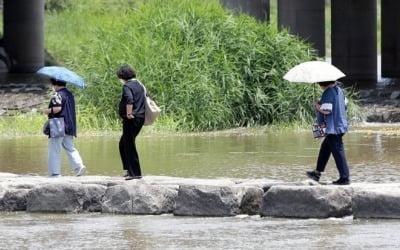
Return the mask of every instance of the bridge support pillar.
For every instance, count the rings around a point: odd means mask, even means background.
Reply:
[[[299,36],[312,44],[312,45],[317,51],[318,56],[325,57],[325,0],[278,0],[278,25],[279,29],[287,28],[291,34]]]
[[[270,9],[270,1],[268,0],[221,0],[222,5],[227,8],[234,10],[240,13],[245,13],[261,21],[269,21]]]
[[[4,40],[4,46],[10,60],[9,71],[16,73],[28,73],[35,72],[40,68],[44,66],[44,0],[4,0],[3,6]]]
[[[348,76],[344,78],[344,82],[354,83],[354,81],[367,83],[376,83],[377,79],[377,0],[335,0],[331,2],[332,12],[332,33],[331,37],[332,51],[332,64],[338,67]]]
[[[381,67],[381,73],[383,77],[394,77],[392,78],[400,77],[400,14],[400,0],[381,0]]]

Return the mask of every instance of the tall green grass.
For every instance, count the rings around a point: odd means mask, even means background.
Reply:
[[[310,103],[312,99],[312,86],[303,84],[292,84],[282,80],[283,74],[297,63],[308,60],[314,56],[308,45],[286,33],[280,33],[273,27],[245,15],[236,15],[222,8],[217,0],[204,1],[198,0],[152,0],[141,2],[133,2],[108,9],[116,0],[110,3],[100,0],[88,2],[73,0],[74,8],[57,11],[48,12],[46,24],[46,48],[63,64],[73,69],[83,76],[88,83],[88,88],[79,96],[79,102],[89,114],[95,113],[104,120],[116,118],[116,105],[120,97],[121,86],[115,75],[117,68],[124,64],[131,64],[137,71],[138,77],[147,87],[151,95],[163,109],[162,120],[167,120],[169,124],[177,129],[193,131],[223,129],[237,127],[301,121],[311,121],[313,114]],[[102,125],[88,119],[94,126]]]
[[[0,116],[0,136],[11,136],[13,137],[18,136],[23,136],[42,135],[42,128],[45,121],[46,121],[46,117],[43,115],[21,114],[9,117],[5,116]]]

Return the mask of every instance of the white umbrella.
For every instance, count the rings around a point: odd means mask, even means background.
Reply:
[[[285,74],[283,78],[291,82],[317,83],[318,82],[334,81],[345,76],[345,74],[337,68],[329,63],[321,61],[308,61],[297,65],[291,69]]]

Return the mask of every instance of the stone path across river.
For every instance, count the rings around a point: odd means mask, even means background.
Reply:
[[[79,213],[98,212],[103,213],[136,214],[154,215],[159,214],[173,214],[179,216],[241,216],[258,215],[266,217],[301,218],[320,218],[352,216],[356,218],[385,218],[400,219],[400,183],[377,184],[369,183],[356,183],[346,186],[322,185],[313,181],[288,182],[264,179],[208,179],[182,178],[163,176],[145,176],[139,180],[125,181],[122,177],[92,176],[50,178],[42,176],[26,176],[7,173],[0,173],[0,211],[52,212]]]

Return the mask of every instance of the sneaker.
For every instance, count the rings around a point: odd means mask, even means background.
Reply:
[[[61,174],[53,174],[49,177],[56,178],[62,177],[61,176]]]
[[[313,180],[318,182],[320,178],[321,174],[316,172],[317,171],[307,171],[306,173],[309,178],[313,179]]]
[[[85,171],[86,171],[86,167],[84,166],[83,166],[80,168],[79,169],[76,173],[76,176],[80,176],[84,175]]]
[[[350,180],[348,179],[344,179],[340,178],[337,180],[332,182],[333,185],[348,185],[350,184]]]

